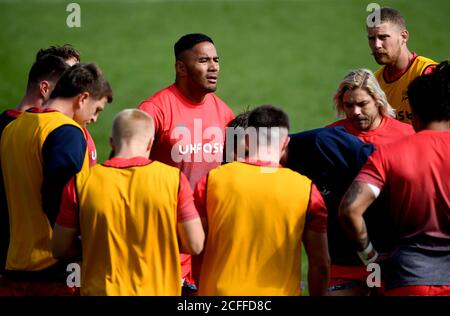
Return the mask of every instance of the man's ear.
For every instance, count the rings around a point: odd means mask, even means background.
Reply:
[[[401,36],[403,40],[403,43],[406,44],[408,42],[409,38],[409,33],[406,29],[401,32]]]
[[[280,154],[280,163],[281,165],[285,165],[287,161],[288,150],[288,146],[290,139],[290,138],[288,135],[285,139],[284,137],[283,145],[282,143]]]
[[[151,138],[150,139],[147,145],[147,151],[151,151],[152,146],[153,146],[154,139],[153,137]]]
[[[286,150],[290,141],[290,137],[288,135],[284,140],[284,141],[282,149],[285,150]]]
[[[109,137],[109,143],[111,148],[112,148],[110,153],[108,159],[110,159],[114,158],[116,154],[115,151],[115,146],[113,142],[113,138],[111,137]]]
[[[113,138],[111,137],[109,137],[109,144],[112,150],[115,150],[114,141],[113,143]]]
[[[186,66],[184,62],[180,60],[176,60],[175,66],[176,70],[177,77],[178,76],[182,77],[186,76]]]
[[[39,83],[39,91],[42,98],[46,101],[50,98],[51,90],[51,84],[49,81],[45,80],[44,80]]]
[[[75,103],[75,108],[78,109],[82,107],[87,101],[90,95],[89,92],[83,92],[81,93],[80,93],[76,96],[74,101]]]

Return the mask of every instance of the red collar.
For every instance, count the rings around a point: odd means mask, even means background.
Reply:
[[[372,130],[364,131],[359,130],[354,128],[349,120],[345,120],[345,128],[352,134],[356,136],[365,136],[365,137],[373,135],[379,133],[380,130],[387,124],[388,124],[389,117],[382,114],[382,118],[380,123],[379,126]]]
[[[278,163],[276,163],[268,161],[256,160],[250,160],[248,157],[244,162],[248,164],[264,167],[271,167],[278,168],[282,166]]]
[[[54,112],[58,112],[57,110],[50,108],[43,108],[33,107],[26,110],[26,112],[35,113],[39,113]]]
[[[152,161],[147,158],[143,157],[124,158],[118,157],[113,157],[113,158],[106,161],[101,165],[103,165],[109,167],[121,168],[125,168],[137,166],[144,166],[150,164]]]
[[[182,93],[174,83],[173,85],[169,86],[169,90],[185,102],[187,105],[197,107],[206,103],[206,99],[209,93],[205,95],[203,101],[199,102],[195,102],[191,100]]]
[[[8,112],[6,112],[8,116],[16,118],[20,116],[22,113],[23,112],[13,109],[9,110],[6,111]]]

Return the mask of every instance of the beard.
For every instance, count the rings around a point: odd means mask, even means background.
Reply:
[[[386,49],[381,49],[376,51],[372,51],[372,55],[373,55],[376,62],[380,65],[391,65],[395,64],[399,57],[401,52],[401,48],[400,45],[396,51],[391,50],[390,54]]]
[[[386,53],[388,52],[375,52],[371,54],[373,55],[376,62],[380,65],[384,65],[389,64],[392,62],[392,58]]]

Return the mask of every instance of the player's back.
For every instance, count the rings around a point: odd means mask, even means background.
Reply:
[[[200,278],[199,295],[300,295],[301,259],[301,241],[306,219],[311,187],[311,180],[289,169],[255,165],[247,163],[233,162],[212,170],[208,176],[206,199],[206,206],[208,226],[208,234]]]
[[[382,160],[389,175],[386,179],[389,190],[393,218],[397,229],[399,239],[410,238],[424,234],[429,237],[441,235],[444,231],[450,242],[450,202],[449,198],[450,194],[450,167],[448,160],[450,153],[450,132],[425,130],[382,148]]]
[[[80,224],[83,241],[83,256],[82,295],[179,295],[181,290],[179,285],[180,275],[180,263],[178,257],[178,246],[176,228],[177,202],[180,170],[155,161],[147,164],[119,168],[112,165],[96,165],[90,171],[77,175],[77,189],[80,206]]]

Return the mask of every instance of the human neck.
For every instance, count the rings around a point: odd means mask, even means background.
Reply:
[[[43,102],[42,98],[35,96],[29,95],[31,94],[26,94],[16,108],[17,111],[23,112],[29,109],[29,108],[36,107],[40,108],[43,106]]]
[[[194,103],[202,103],[204,100],[206,94],[202,92],[193,91],[191,88],[190,90],[188,86],[184,81],[177,79],[175,83],[175,85],[182,95],[189,100]]]
[[[399,58],[392,64],[386,65],[386,69],[387,71],[389,76],[394,76],[399,73],[403,72],[406,68],[407,69],[411,62],[413,58],[414,54],[411,52],[405,47],[401,52]]]
[[[373,123],[367,131],[371,131],[376,129],[380,126],[383,119],[383,117],[384,116],[380,115],[379,116]]]
[[[50,108],[59,112],[73,119],[74,118],[74,114],[72,102],[72,99],[64,99],[58,98],[56,99],[52,99],[47,102],[43,107],[47,109]]]
[[[115,155],[113,156],[119,158],[130,159],[136,157],[146,157],[148,158],[150,154],[150,150],[145,150],[145,145],[141,144],[131,143],[133,144],[122,144],[118,146],[115,150]]]
[[[249,161],[259,161],[268,162],[276,164],[279,164],[280,162],[281,155],[279,151],[274,151],[273,148],[265,147],[261,147],[261,146],[257,148],[255,153],[249,153],[248,158]]]
[[[428,130],[441,131],[445,131],[450,130],[450,121],[446,121],[446,120],[444,121],[434,121],[427,124],[425,124],[423,129]]]

